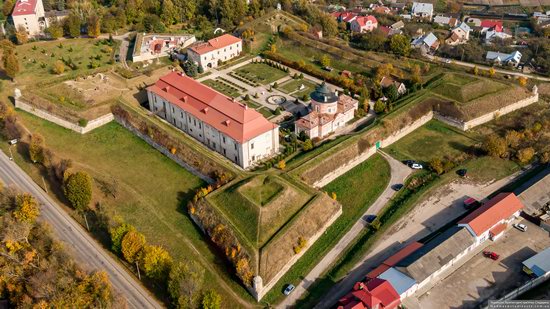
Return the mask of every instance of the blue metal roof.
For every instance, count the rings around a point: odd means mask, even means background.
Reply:
[[[412,286],[416,284],[416,281],[398,270],[392,267],[387,270],[378,276],[378,278],[386,280],[392,285],[399,295],[401,295],[411,288]]]
[[[542,276],[549,272],[550,272],[550,248],[548,248],[543,251],[524,261],[523,265],[530,269],[534,274],[538,277]]]

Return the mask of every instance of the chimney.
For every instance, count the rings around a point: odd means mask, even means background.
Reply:
[[[170,86],[166,86],[164,89],[165,92],[168,92],[170,90]]]
[[[224,125],[229,126],[229,125],[231,122],[229,119],[224,121]]]
[[[205,114],[207,114],[208,110],[208,107],[206,107],[201,111]]]
[[[183,96],[183,98],[182,96],[180,100],[185,103],[187,103],[187,96]]]

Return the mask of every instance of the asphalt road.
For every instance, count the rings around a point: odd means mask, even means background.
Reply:
[[[0,180],[6,185],[14,185],[23,191],[32,194],[41,204],[41,213],[40,218],[49,224],[57,237],[66,244],[66,248],[75,256],[76,260],[89,269],[94,270],[104,270],[109,276],[113,287],[126,299],[129,308],[163,308],[163,306],[159,303],[149,294],[147,290],[143,287],[94,240],[87,233],[79,224],[75,221],[57,204],[27,175],[0,150]]]
[[[411,174],[412,170],[408,167],[385,153],[378,151],[389,163],[391,171],[391,178],[386,188],[378,198],[357,221],[353,226],[327,254],[323,258],[306,276],[296,287],[295,291],[285,298],[284,301],[277,306],[279,308],[291,308],[295,303],[318,278],[330,268],[330,267],[348,246],[360,233],[366,226],[365,217],[371,215],[377,215],[396,192],[390,187],[395,184],[401,184]]]

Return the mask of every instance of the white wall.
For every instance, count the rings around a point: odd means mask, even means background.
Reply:
[[[242,51],[242,42],[238,42],[236,43],[220,49],[214,50],[210,52],[200,55],[195,52],[191,49],[188,49],[188,56],[191,60],[195,62],[205,70],[209,68],[214,68],[218,66],[218,60],[227,61],[240,55]]]

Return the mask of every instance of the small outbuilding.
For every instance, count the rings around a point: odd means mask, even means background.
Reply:
[[[540,277],[550,273],[550,248],[548,248],[528,259],[523,262],[523,269],[527,274],[532,275],[536,277]]]

